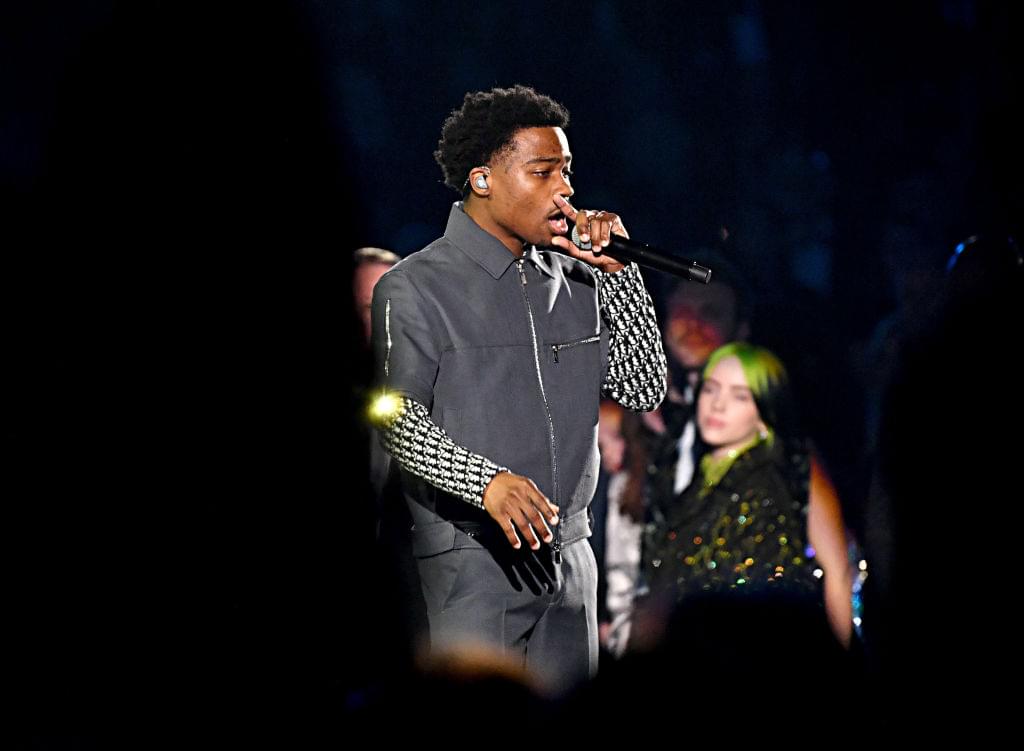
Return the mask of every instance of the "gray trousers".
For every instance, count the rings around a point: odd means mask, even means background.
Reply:
[[[597,566],[593,552],[585,537],[563,546],[559,563],[545,544],[536,552],[524,545],[516,551],[501,534],[471,536],[448,522],[436,522],[413,529],[413,551],[425,605],[430,650],[482,644],[518,661],[545,690],[561,695],[596,674],[598,656],[597,607]]]

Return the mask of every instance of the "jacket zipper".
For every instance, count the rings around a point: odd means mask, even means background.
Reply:
[[[520,257],[516,262],[522,286],[522,291],[527,310],[531,333],[537,377],[548,423],[549,439],[549,447],[551,460],[554,502],[558,506],[558,490],[555,439],[553,422],[544,387],[540,362],[538,341],[536,333],[532,308],[527,291],[527,279],[524,269],[524,260]],[[556,527],[552,534],[554,538],[551,544],[555,563],[561,563],[561,540],[560,527]]]
[[[565,349],[580,345],[594,342],[600,339],[599,334],[591,337],[578,341],[561,344],[555,344],[551,345],[555,363],[559,362],[558,354],[560,349]]]

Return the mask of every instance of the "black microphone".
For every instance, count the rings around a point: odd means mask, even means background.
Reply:
[[[680,276],[688,280],[708,284],[711,278],[712,270],[691,260],[680,258],[642,243],[611,233],[609,246],[601,250],[617,260],[624,263],[631,261],[650,268]],[[571,242],[582,250],[592,250],[592,243],[581,243],[576,226],[572,226]]]

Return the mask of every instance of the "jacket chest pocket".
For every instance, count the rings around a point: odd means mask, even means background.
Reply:
[[[595,334],[590,336],[562,343],[555,343],[548,345],[553,361],[556,364],[560,362],[560,356],[567,354],[574,348],[583,347],[599,343],[601,335]]]
[[[592,334],[587,336],[546,344],[547,362],[545,368],[549,397],[554,396],[563,406],[571,411],[573,423],[595,417],[603,374],[601,334]]]

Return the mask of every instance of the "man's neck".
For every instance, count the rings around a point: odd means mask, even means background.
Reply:
[[[524,253],[524,247],[522,241],[517,237],[507,232],[496,222],[479,202],[467,199],[463,204],[463,210],[479,227],[493,236],[500,242],[517,258],[521,258]]]

